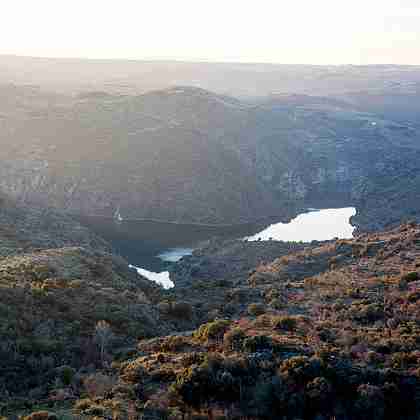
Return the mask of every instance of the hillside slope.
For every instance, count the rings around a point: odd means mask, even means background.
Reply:
[[[420,217],[420,205],[416,197],[419,183],[412,182],[412,199],[405,201],[408,207],[402,214],[397,208],[376,218],[377,201],[401,198],[407,191],[403,185],[417,176],[420,161],[419,130],[410,122],[398,122],[358,110],[354,105],[336,99],[301,95],[275,95],[253,104],[193,87],[177,87],[136,96],[93,94],[73,97],[48,94],[29,87],[9,88],[9,99],[0,101],[1,124],[0,139],[0,187],[23,203],[53,206],[73,214],[113,216],[118,209],[124,218],[150,218],[167,221],[205,223],[237,223],[253,221],[268,217],[284,218],[305,207],[355,205],[360,212],[354,221],[361,229],[367,230],[399,221],[406,215]]]
[[[176,316],[167,315],[163,320],[157,305],[162,298],[163,289],[142,277],[122,258],[112,254],[110,245],[71,219],[54,210],[23,208],[3,193],[0,210],[0,415],[6,401],[16,404],[27,404],[27,398],[38,400],[46,398],[57,383],[66,383],[67,377],[82,368],[94,369],[107,364],[116,353],[127,351],[137,339],[168,333],[177,329],[180,321]],[[182,325],[190,325],[192,320],[188,317]]]
[[[98,371],[95,378],[81,385],[74,382],[65,389],[71,389],[73,394],[50,410],[65,415],[93,417],[138,416],[161,419],[182,419],[187,416],[211,419],[243,418],[268,419],[281,417],[313,420],[323,418],[391,420],[395,419],[414,420],[419,418],[420,386],[419,329],[420,225],[408,224],[386,232],[362,235],[354,239],[311,244],[258,267],[250,273],[234,274],[233,280],[197,282],[196,287],[179,289],[181,299],[194,301],[194,310],[206,312],[213,318],[195,330],[141,341],[131,353],[117,358],[110,369]],[[175,287],[172,299],[179,293]]]

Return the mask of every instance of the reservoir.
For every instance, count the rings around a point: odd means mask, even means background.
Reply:
[[[112,243],[116,251],[129,261],[132,268],[136,268],[141,275],[167,288],[173,287],[167,269],[169,264],[176,262],[184,256],[189,255],[204,242],[215,237],[230,239],[235,238],[247,241],[261,241],[276,240],[298,242],[306,242],[328,240],[336,238],[345,239],[353,237],[354,228],[349,221],[356,213],[356,209],[351,207],[332,209],[311,209],[286,223],[281,222],[272,224],[268,226],[251,224],[232,226],[208,226],[142,221],[123,221],[117,224],[112,218],[84,217],[80,220],[91,229]]]

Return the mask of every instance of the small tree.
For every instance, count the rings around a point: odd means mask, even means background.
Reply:
[[[107,346],[111,339],[112,339],[113,335],[110,324],[106,320],[98,321],[95,327],[95,334],[94,339],[98,344],[100,349],[101,361],[102,365],[104,362],[105,354]]]

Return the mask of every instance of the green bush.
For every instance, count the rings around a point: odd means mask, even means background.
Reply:
[[[415,272],[409,272],[401,276],[401,280],[406,282],[408,283],[419,280],[420,277],[418,272],[414,271]]]
[[[61,380],[63,384],[67,386],[70,385],[76,372],[72,367],[68,366],[62,366],[58,368],[57,369],[57,375]]]
[[[226,320],[215,320],[215,321],[201,325],[198,330],[194,333],[194,337],[202,341],[217,340],[222,339],[224,334],[228,329],[230,325],[230,322]]]
[[[321,375],[321,363],[320,359],[316,358],[310,358],[306,356],[295,356],[286,360],[282,363],[280,367],[279,372],[282,377],[287,380],[291,380],[297,383],[302,384],[311,380]]]

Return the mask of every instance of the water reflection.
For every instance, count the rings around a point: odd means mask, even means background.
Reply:
[[[137,270],[138,274],[160,285],[165,289],[169,289],[174,287],[174,283],[170,280],[170,276],[168,271],[158,273],[154,272],[130,265],[129,267]]]
[[[158,257],[159,258],[164,261],[169,262],[176,262],[180,260],[183,257],[187,255],[191,255],[193,251],[193,248],[173,248],[175,249],[170,249],[166,251],[159,254]]]
[[[267,240],[277,240],[299,242],[309,242],[313,240],[323,241],[338,238],[342,239],[353,238],[354,227],[350,223],[350,218],[356,214],[356,209],[352,207],[347,208],[333,209],[327,209],[312,211],[305,213],[299,215],[288,223],[278,223],[271,225],[262,231],[245,239],[250,241]]]

